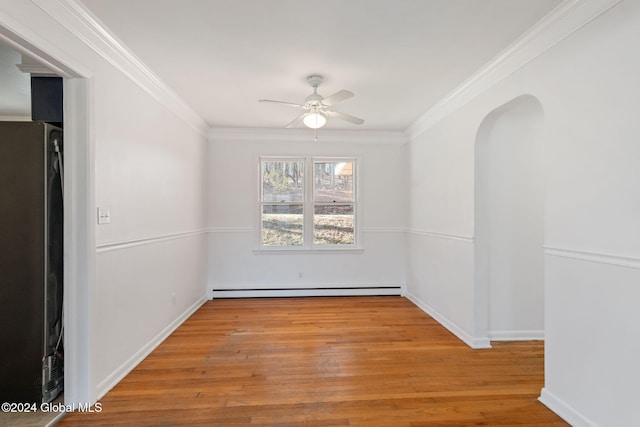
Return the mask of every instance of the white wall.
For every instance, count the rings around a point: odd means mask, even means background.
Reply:
[[[476,298],[482,298],[474,290],[474,248],[473,244],[474,174],[474,143],[477,130],[482,118],[475,118],[476,125],[460,125],[454,118],[446,117],[436,126],[429,129],[408,145],[409,173],[409,221],[407,237],[407,296],[414,302],[447,327],[461,339],[474,348],[489,347],[486,328],[486,319],[482,324],[476,321]],[[485,313],[487,301],[484,297]]]
[[[79,89],[66,99],[65,112],[84,116],[88,124],[87,133],[79,136],[75,128],[67,132],[76,138],[74,143],[83,144],[83,160],[77,157],[78,153],[66,153],[67,159],[75,159],[73,164],[88,171],[84,179],[69,177],[70,188],[86,187],[86,201],[68,201],[73,208],[64,215],[82,215],[85,209],[96,222],[96,205],[111,210],[111,224],[89,225],[84,229],[87,241],[96,241],[86,265],[88,281],[68,289],[66,284],[65,317],[82,338],[80,342],[69,339],[65,346],[74,357],[73,378],[67,378],[67,395],[84,402],[94,401],[106,392],[205,299],[206,267],[206,206],[205,199],[206,125],[168,91],[157,84],[98,37],[82,14],[72,15],[58,2],[8,0],[0,5],[0,24],[2,32],[42,52],[88,80],[86,85],[65,85]],[[74,113],[73,100],[87,103],[88,112]]]
[[[475,245],[476,289],[486,288],[488,306],[487,314],[489,338],[493,340],[540,339],[544,338],[544,260],[543,251],[544,229],[544,183],[541,133],[543,124],[543,112],[538,100],[530,96],[522,96],[490,113],[480,126],[475,149]]]
[[[472,345],[486,344],[487,332],[479,322],[480,300],[473,278],[474,262],[471,238],[474,234],[473,177],[475,137],[481,123],[491,111],[526,93],[537,97],[544,110],[543,144],[546,188],[545,205],[545,383],[541,400],[574,425],[602,425],[631,426],[640,424],[640,414],[637,410],[640,349],[637,338],[640,334],[640,310],[632,306],[640,299],[640,198],[636,187],[640,180],[637,107],[639,97],[640,53],[634,44],[640,37],[640,2],[623,1],[542,54],[458,106],[423,132],[415,135],[409,146],[410,170],[410,247],[420,248],[430,259],[419,259],[419,255],[410,254],[407,290],[420,305],[442,316],[446,325]]]
[[[99,394],[105,392],[135,365],[138,358],[166,333],[165,329],[203,298],[206,279],[206,206],[205,199],[207,143],[204,139],[129,80],[114,72],[104,85],[95,84],[96,109],[96,205],[110,210],[111,224],[96,226],[96,241],[98,249],[96,263],[96,337],[95,349],[100,356],[94,364]],[[120,108],[126,98],[127,108]]]
[[[310,131],[291,138],[291,133],[283,133],[281,138],[266,130],[241,138],[213,135],[209,152],[209,226],[211,230],[209,241],[209,296],[212,289],[250,289],[400,286],[404,284],[404,236],[406,193],[405,145],[391,140],[373,143],[344,141],[332,142],[323,139],[323,131],[319,131],[319,141],[314,142]],[[256,253],[259,240],[259,191],[258,156],[291,156],[354,157],[358,158],[362,243],[363,250],[359,252],[306,253],[302,251],[279,253]],[[301,294],[298,290],[285,295]]]

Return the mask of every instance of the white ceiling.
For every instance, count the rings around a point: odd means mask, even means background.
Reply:
[[[263,98],[302,103],[311,90],[305,80],[309,74],[321,74],[326,78],[319,91],[324,97],[342,89],[352,90],[357,96],[339,105],[338,110],[363,118],[366,124],[359,126],[331,119],[326,128],[400,131],[405,129],[415,120],[559,4],[562,0],[327,0],[315,2],[306,0],[81,0],[101,22],[205,120],[213,127],[282,128],[300,113],[287,106],[257,103]]]

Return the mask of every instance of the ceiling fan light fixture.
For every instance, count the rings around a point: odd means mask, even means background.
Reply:
[[[287,129],[297,127],[302,122],[305,126],[314,130],[317,139],[317,129],[321,128],[327,124],[328,118],[344,120],[353,124],[360,125],[364,123],[363,119],[334,110],[334,105],[354,97],[353,93],[347,90],[341,90],[329,96],[325,97],[321,96],[317,91],[318,86],[322,83],[322,76],[316,75],[312,75],[307,78],[308,83],[313,87],[313,93],[306,98],[304,104],[298,104],[289,102],[266,99],[260,99],[259,102],[274,103],[288,106],[304,110],[292,121],[286,125]]]
[[[303,123],[308,127],[312,129],[317,129],[323,127],[327,121],[326,117],[322,112],[314,111],[307,114],[303,119]]]

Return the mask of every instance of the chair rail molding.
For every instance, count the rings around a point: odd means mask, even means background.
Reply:
[[[207,227],[207,232],[212,233],[244,233],[253,232],[255,228],[249,227],[209,227],[208,229]]]
[[[362,232],[367,233],[405,233],[407,229],[400,227],[362,227]]]
[[[468,236],[455,234],[439,232],[431,231],[416,229],[406,229],[406,233],[421,236],[425,236],[433,238],[460,241],[473,244],[475,239],[471,236]]]
[[[107,252],[125,249],[133,247],[146,245],[178,239],[207,234],[209,230],[207,229],[200,229],[191,231],[173,233],[147,237],[132,239],[96,244],[96,252],[99,253]]]
[[[640,258],[631,256],[626,256],[606,253],[564,248],[545,245],[544,250],[545,255],[599,263],[611,265],[627,267],[636,269],[640,269]]]

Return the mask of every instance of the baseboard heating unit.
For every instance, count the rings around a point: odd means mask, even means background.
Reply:
[[[265,288],[243,289],[212,289],[212,298],[247,298],[270,297],[299,297],[322,296],[398,296],[402,295],[402,288],[398,286],[349,287],[326,287],[304,288]]]

